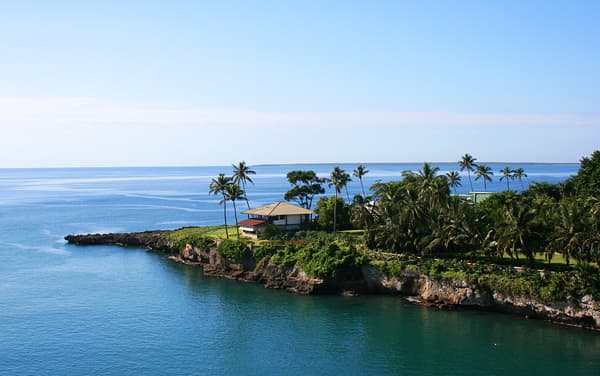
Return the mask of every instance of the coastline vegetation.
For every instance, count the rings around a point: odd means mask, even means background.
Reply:
[[[420,273],[439,280],[461,280],[481,288],[512,295],[532,297],[547,301],[563,301],[589,294],[600,296],[599,250],[600,246],[600,150],[588,157],[582,158],[579,173],[559,184],[532,183],[526,189],[522,180],[528,176],[522,168],[513,170],[508,165],[500,171],[500,181],[506,182],[506,190],[494,193],[481,202],[474,202],[464,195],[451,194],[461,183],[461,176],[456,170],[441,175],[438,168],[426,163],[417,172],[405,171],[398,181],[374,183],[370,195],[365,195],[362,178],[369,171],[361,164],[352,174],[359,180],[362,194],[357,194],[351,202],[346,190],[351,176],[339,167],[335,167],[328,178],[319,178],[314,171],[292,171],[287,175],[292,187],[284,197],[310,209],[314,197],[323,194],[325,183],[335,191],[332,197],[320,196],[315,209],[317,217],[306,231],[285,232],[273,227],[250,249],[246,244],[249,240],[221,242],[218,253],[233,260],[246,257],[262,262],[267,261],[286,267],[300,266],[308,275],[320,278],[357,278],[361,265],[370,264],[393,278],[409,273]],[[494,173],[489,166],[477,163],[474,157],[466,153],[459,162],[460,170],[466,170],[472,188],[471,171],[477,181],[482,180],[484,192]],[[194,241],[205,246],[205,241],[192,240],[198,237],[221,237],[222,230],[185,230],[173,234],[179,241]],[[218,184],[211,184],[211,194],[222,194]],[[519,182],[520,192],[512,191],[510,181]],[[246,197],[238,181],[237,188],[243,192],[237,199]],[[226,196],[221,202],[236,201]]]

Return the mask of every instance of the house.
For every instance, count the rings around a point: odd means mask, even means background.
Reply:
[[[267,225],[274,225],[284,230],[292,230],[301,229],[304,225],[310,221],[310,217],[313,213],[312,211],[286,202],[278,202],[268,205],[244,211],[243,213],[248,215],[248,219],[240,221],[239,225],[244,235],[255,238],[261,233]]]
[[[490,196],[494,194],[494,192],[470,192],[466,194],[457,195],[460,197],[472,203],[479,203],[490,197]]]

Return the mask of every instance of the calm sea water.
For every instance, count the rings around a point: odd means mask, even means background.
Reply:
[[[204,278],[198,268],[171,263],[162,256],[139,250],[114,247],[76,247],[65,244],[63,236],[70,233],[129,231],[222,223],[222,212],[215,199],[207,194],[209,179],[227,168],[203,167],[195,168],[137,168],[0,170],[0,375],[248,374],[261,375],[334,374],[338,375],[435,374],[600,374],[600,335],[505,315],[472,311],[446,312],[407,304],[395,297],[297,296],[252,285]],[[248,189],[253,206],[280,200],[287,187],[285,172],[297,168],[312,168],[326,176],[332,165],[305,166],[258,166],[254,185]],[[559,181],[576,172],[578,165],[523,165],[529,176],[527,181]],[[370,165],[365,184],[397,178],[402,170],[415,169],[418,165]],[[360,191],[357,181],[350,185],[350,194]],[[439,165],[445,172],[455,165]],[[504,166],[492,165],[496,173]],[[496,182],[491,189],[504,187]]]

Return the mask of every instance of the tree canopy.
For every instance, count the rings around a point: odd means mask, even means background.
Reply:
[[[285,193],[284,198],[287,201],[296,201],[301,206],[307,209],[311,209],[313,199],[317,195],[324,194],[326,190],[322,187],[326,179],[319,178],[315,172],[311,170],[294,170],[287,173],[287,178],[292,187],[289,191]]]

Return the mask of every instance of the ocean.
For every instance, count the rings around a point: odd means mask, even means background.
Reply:
[[[301,296],[265,289],[258,285],[204,278],[199,268],[172,263],[163,256],[140,249],[103,246],[79,247],[66,244],[63,238],[66,234],[171,229],[185,226],[222,224],[222,207],[218,205],[219,198],[208,195],[209,180],[220,172],[231,173],[231,167],[167,167],[161,168],[9,169],[0,169],[0,375],[198,375],[283,375],[314,374],[322,375],[569,374],[598,374],[600,370],[600,335],[578,329],[562,327],[514,316],[469,310],[443,311],[411,305],[396,297],[382,296],[343,297],[339,296]],[[292,169],[312,169],[325,177],[334,165],[255,165],[254,185],[248,186],[248,195],[253,207],[282,199],[289,186],[284,175]],[[523,167],[528,175],[523,184],[537,181],[560,182],[577,172],[577,164],[511,164],[512,168]],[[366,188],[377,180],[386,181],[398,179],[402,171],[419,169],[419,164],[371,164],[364,180]],[[491,164],[496,177],[487,190],[496,191],[506,186],[497,180],[502,164]],[[350,196],[361,191],[357,180],[349,184]],[[437,164],[443,173],[458,168],[453,164]],[[467,192],[469,184],[465,175],[459,192]],[[476,190],[484,190],[481,181],[473,182]],[[349,173],[357,166],[342,165]]]

